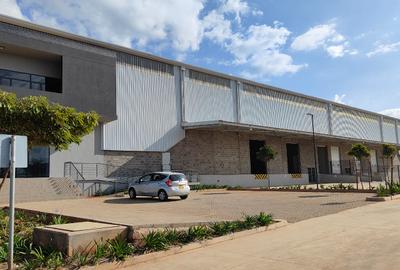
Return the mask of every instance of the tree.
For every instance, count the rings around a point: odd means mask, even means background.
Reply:
[[[260,147],[257,153],[256,154],[257,159],[266,163],[267,167],[267,171],[268,169],[268,162],[276,158],[277,152],[273,150],[271,146],[267,145],[263,145],[265,146]]]
[[[393,183],[393,159],[397,152],[397,150],[396,146],[389,144],[383,144],[383,157],[390,160],[390,186],[392,189]]]
[[[363,189],[363,185],[361,181],[361,175],[358,175],[358,163],[359,161],[360,163],[360,165],[363,158],[368,158],[370,155],[370,151],[366,145],[359,143],[355,144],[353,144],[351,149],[348,153],[348,155],[352,156],[356,159],[357,163],[356,161],[356,180],[357,190],[359,181],[360,180]]]
[[[40,96],[30,96],[22,98],[17,98],[15,94],[6,92],[0,90],[0,133],[9,134],[24,135],[28,137],[28,143],[30,147],[34,145],[41,145],[52,146],[57,150],[66,150],[70,144],[75,143],[79,144],[84,136],[92,132],[98,124],[99,118],[98,114],[94,112],[82,113],[84,112],[78,112],[73,108],[49,102],[46,97]]]

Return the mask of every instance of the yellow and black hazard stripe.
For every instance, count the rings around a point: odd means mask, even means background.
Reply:
[[[304,176],[300,173],[294,173],[296,174],[291,174],[291,177],[296,179],[301,178]]]
[[[268,179],[269,175],[267,174],[255,174],[255,180],[263,180]]]

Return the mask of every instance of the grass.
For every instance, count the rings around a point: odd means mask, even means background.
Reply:
[[[68,219],[60,216],[32,215],[27,216],[24,212],[16,211],[15,234],[15,263],[17,263],[19,269],[58,269],[62,267],[73,268],[79,268],[86,265],[95,265],[107,261],[121,261],[125,260],[127,256],[137,255],[157,251],[166,250],[174,246],[180,246],[191,242],[200,241],[240,231],[254,228],[262,226],[267,226],[273,222],[271,215],[263,213],[256,215],[246,215],[241,220],[218,222],[208,225],[193,226],[185,230],[180,230],[168,228],[161,230],[155,230],[143,235],[143,239],[138,243],[129,243],[124,239],[118,238],[104,242],[96,243],[96,249],[93,253],[88,250],[76,253],[69,258],[59,251],[32,246],[32,235],[34,227],[52,224],[63,224],[68,222]],[[7,258],[8,235],[7,228],[8,218],[7,214],[4,210],[0,210],[0,263],[6,262]]]
[[[380,197],[384,197],[392,195],[400,194],[400,183],[396,183],[390,184],[390,182],[387,186],[387,187],[383,185],[379,185],[376,190],[377,196]]]
[[[199,190],[216,189],[225,189],[229,187],[225,185],[210,185],[204,184],[200,184],[198,185],[191,185],[190,188],[192,191],[195,190]]]

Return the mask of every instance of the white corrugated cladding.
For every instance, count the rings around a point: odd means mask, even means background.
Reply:
[[[332,108],[332,131],[333,135],[341,136],[345,137],[362,139],[374,141],[381,141],[380,124],[380,117],[376,115],[369,114],[355,110],[350,109],[334,105]]]
[[[316,101],[298,96],[269,89],[255,86],[247,84],[243,84],[243,91],[240,92],[240,118],[242,123],[270,127],[301,131],[311,132],[312,129],[310,117],[307,113],[314,113],[315,132],[323,134],[329,134],[328,113],[328,104]]]
[[[397,143],[396,133],[396,129],[395,120],[386,118],[383,118],[382,126],[383,132],[383,136],[384,142],[393,143]]]
[[[185,75],[184,91],[185,109],[185,121],[190,122],[197,122],[221,120],[232,122],[235,122],[235,93],[232,88],[230,80],[192,70],[186,70]]]
[[[116,85],[117,107],[117,120],[104,125],[103,134],[103,150],[130,151],[166,151],[171,147],[184,138],[184,132],[181,126],[181,119],[179,75],[173,76],[180,71],[171,65],[126,54],[118,53],[117,58],[116,70],[117,78]]]

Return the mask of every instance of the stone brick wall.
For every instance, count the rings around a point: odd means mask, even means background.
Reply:
[[[311,137],[289,136],[273,136],[261,133],[241,132],[214,131],[206,130],[186,130],[186,138],[170,149],[171,157],[171,170],[190,172],[201,175],[228,175],[251,174],[249,140],[262,140],[278,152],[276,159],[268,163],[268,170],[270,174],[288,174],[286,144],[291,143],[299,144],[302,173],[308,173],[308,168],[314,168],[313,144]],[[105,163],[120,167],[111,175],[120,176],[129,176],[140,175],[146,172],[162,170],[161,152],[125,152],[105,151]],[[328,157],[329,161],[331,157],[330,150],[330,146],[338,146],[340,150],[340,157],[343,161],[352,159],[347,154],[351,147],[351,142],[337,141],[319,138],[317,141],[317,146],[327,146],[328,150]],[[377,150],[378,164],[382,164],[381,154],[381,145],[367,145],[372,149]]]
[[[114,170],[110,170],[111,172],[110,176],[138,176],[148,172],[155,171],[160,171],[162,167],[162,161],[160,152],[135,152],[105,151],[104,155],[104,159],[105,163],[116,167]]]

